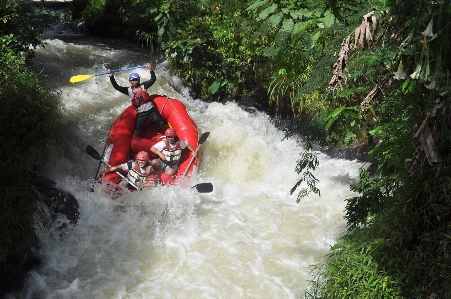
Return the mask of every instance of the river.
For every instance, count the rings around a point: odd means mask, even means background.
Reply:
[[[33,68],[46,77],[46,84],[60,94],[62,119],[53,139],[46,148],[43,174],[57,182],[58,187],[74,195],[80,204],[80,219],[77,224],[68,228],[62,238],[58,230],[37,228],[42,246],[38,251],[43,263],[28,275],[23,292],[11,294],[7,298],[147,298],[301,298],[311,277],[311,265],[324,262],[324,256],[344,232],[344,199],[356,195],[349,190],[349,183],[356,181],[361,163],[319,154],[320,165],[314,175],[320,180],[321,197],[313,194],[296,203],[296,195],[288,193],[299,178],[295,171],[295,162],[304,148],[297,138],[284,139],[284,132],[276,128],[268,115],[240,107],[235,103],[206,103],[191,97],[179,78],[169,73],[167,61],[152,56],[146,49],[124,42],[63,33],[59,35],[47,35],[47,46],[37,50]],[[69,82],[70,77],[79,74],[91,74],[145,64],[152,61],[158,79],[148,92],[178,98],[186,105],[200,132],[211,132],[204,146],[197,182],[211,182],[214,186],[214,192],[199,195],[195,189],[163,186],[141,192],[128,193],[113,201],[99,187],[93,192],[88,191],[99,163],[85,153],[86,146],[90,145],[101,151],[112,122],[130,102],[127,97],[113,89],[107,76],[99,76],[74,84]],[[128,71],[115,74],[119,85],[127,85]],[[150,78],[146,70],[136,69],[143,79]]]

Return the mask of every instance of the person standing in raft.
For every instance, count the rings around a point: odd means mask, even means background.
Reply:
[[[139,136],[140,133],[147,119],[149,119],[155,124],[160,127],[164,125],[164,122],[154,105],[150,96],[146,90],[155,83],[156,79],[155,71],[154,73],[151,63],[147,63],[146,66],[150,71],[151,79],[140,84],[140,76],[136,73],[131,73],[129,76],[130,87],[119,86],[114,77],[114,71],[110,70],[110,81],[115,89],[124,94],[129,96],[133,105],[136,109],[138,113],[136,121],[134,134],[133,137]]]
[[[157,159],[150,161],[148,152],[142,151],[136,155],[136,160],[127,162],[119,165],[113,166],[100,172],[99,174],[102,178],[106,173],[113,172],[119,169],[124,171],[128,171],[127,175],[127,179],[133,183],[140,188],[150,188],[155,187],[158,181],[158,177],[155,175],[153,175],[154,170],[152,166]],[[128,185],[126,179],[120,183],[126,185]],[[132,186],[126,186],[131,188]]]
[[[170,128],[165,131],[165,135],[161,141],[152,146],[150,150],[155,154],[159,156],[159,159],[154,159],[154,166],[162,170],[166,174],[170,176],[174,176],[176,174],[180,160],[182,151],[183,149],[188,148],[192,152],[194,157],[197,155],[196,150],[191,147],[186,141],[178,139],[175,129]]]

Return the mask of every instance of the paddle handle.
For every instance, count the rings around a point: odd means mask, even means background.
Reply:
[[[148,66],[144,65],[140,65],[142,66],[138,66],[127,68],[117,70],[113,70],[113,72],[120,72],[128,70],[132,70],[138,68],[145,68]],[[95,74],[95,76],[99,76],[109,74],[111,73],[108,71],[107,72],[103,72],[101,73]]]

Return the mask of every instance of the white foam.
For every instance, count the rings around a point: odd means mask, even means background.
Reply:
[[[344,230],[343,212],[345,205],[344,199],[352,196],[348,183],[357,180],[360,164],[353,161],[333,159],[319,153],[320,167],[315,173],[320,182],[321,198],[313,194],[296,203],[297,193],[290,195],[290,190],[299,178],[295,171],[295,163],[303,149],[294,138],[282,141],[284,134],[276,129],[265,114],[246,112],[234,103],[206,103],[188,98],[183,88],[176,88],[178,80],[171,80],[165,61],[155,67],[159,83],[151,87],[151,92],[167,94],[183,100],[202,132],[210,131],[210,135],[205,144],[199,175],[200,182],[213,182],[214,190],[211,194],[198,194],[195,189],[174,187],[160,187],[142,192],[127,193],[112,201],[99,187],[95,192],[87,192],[98,163],[83,152],[88,143],[98,150],[102,149],[110,124],[127,104],[127,99],[112,88],[106,77],[100,77],[83,83],[61,85],[66,126],[61,131],[61,137],[49,147],[46,174],[56,181],[59,187],[75,195],[80,204],[80,220],[64,238],[57,237],[55,232],[41,233],[41,238],[47,240],[40,253],[44,263],[29,274],[24,292],[26,298],[288,298],[296,298],[302,294],[310,276],[310,265],[320,262]],[[63,60],[74,55],[101,57],[92,59],[94,65],[108,64],[109,59],[114,60],[121,50],[105,51],[105,46],[79,46],[53,39],[46,48],[40,51],[37,59],[53,55],[55,47],[59,49]],[[75,57],[66,70],[66,78],[80,71],[99,71],[92,69],[76,69]],[[124,85],[127,72],[116,78]],[[137,70],[145,78],[146,70]]]

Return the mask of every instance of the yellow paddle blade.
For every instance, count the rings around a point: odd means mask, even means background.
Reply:
[[[80,82],[93,77],[96,75],[75,75],[77,76],[73,76],[70,78],[70,82],[73,83]]]

